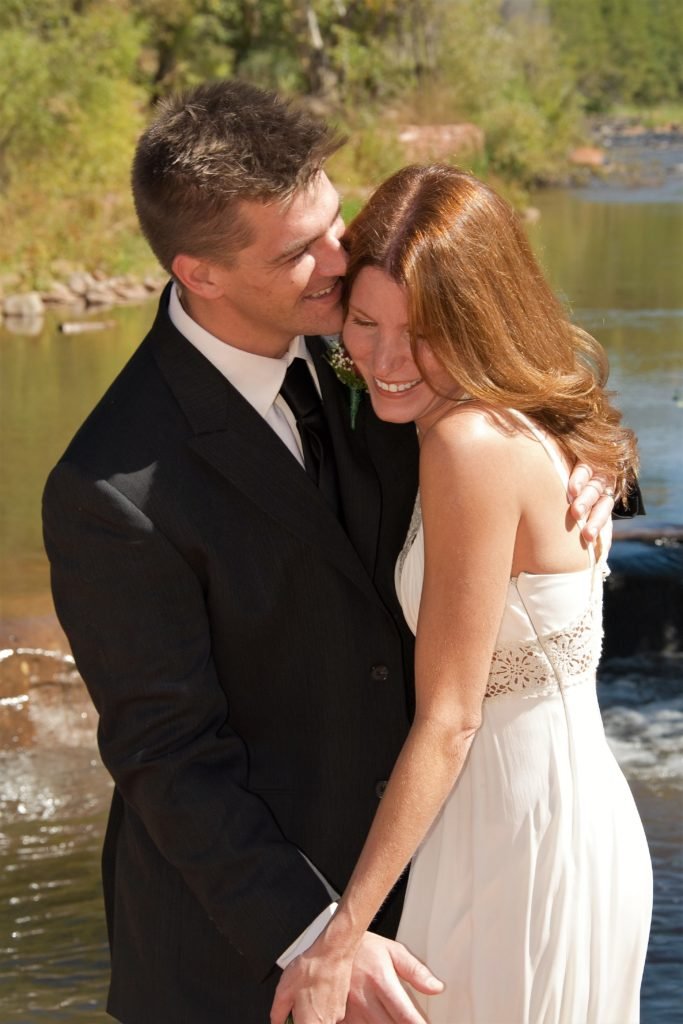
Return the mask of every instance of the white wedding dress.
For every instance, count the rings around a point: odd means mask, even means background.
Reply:
[[[460,776],[412,864],[398,938],[447,984],[443,995],[415,999],[431,1024],[633,1024],[639,1020],[639,992],[649,933],[652,899],[652,868],[643,828],[628,786],[606,742],[596,695],[596,671],[602,639],[602,585],[605,568],[592,554],[585,571],[547,575],[522,574],[510,582],[483,707],[483,720]],[[397,590],[408,624],[416,630],[424,568],[424,550],[419,502],[397,568]],[[551,443],[519,413],[548,453],[566,483],[566,472]]]

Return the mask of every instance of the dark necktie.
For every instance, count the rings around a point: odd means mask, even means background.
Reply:
[[[338,517],[341,509],[333,448],[321,400],[305,360],[297,356],[291,363],[287,370],[280,392],[295,417],[302,444],[305,470],[317,485]]]

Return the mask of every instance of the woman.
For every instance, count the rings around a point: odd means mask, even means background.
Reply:
[[[406,620],[416,632],[416,715],[357,865],[334,918],[305,956],[310,981],[291,990],[285,971],[272,1020],[292,1009],[296,1024],[342,1021],[351,962],[362,933],[415,851],[398,938],[445,982],[442,994],[417,999],[429,1021],[442,1024],[630,1024],[639,1018],[639,992],[651,914],[651,865],[644,833],[628,787],[606,743],[596,697],[595,674],[601,639],[601,596],[606,537],[587,547],[566,503],[569,468],[577,459],[616,479],[617,493],[626,495],[636,469],[635,441],[605,393],[606,359],[597,342],[569,323],[535,262],[515,214],[489,187],[453,167],[406,167],[381,186],[349,229],[348,311],[344,328],[345,346],[368,387],[374,410],[384,420],[416,423],[420,439],[420,497],[395,577]]]

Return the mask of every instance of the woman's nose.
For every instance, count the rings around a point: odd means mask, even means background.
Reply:
[[[382,378],[390,379],[394,376],[400,375],[401,370],[410,354],[410,349],[399,332],[382,332],[382,333],[374,349],[373,367],[376,375]]]

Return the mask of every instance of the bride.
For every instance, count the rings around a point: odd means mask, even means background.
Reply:
[[[651,914],[652,874],[646,840],[631,794],[605,739],[596,697],[595,676],[601,641],[601,596],[608,537],[587,545],[568,510],[567,477],[576,459],[615,480],[618,495],[626,496],[636,469],[635,440],[605,393],[606,359],[597,342],[570,324],[535,262],[514,212],[482,182],[454,168],[407,167],[382,184],[350,227],[344,344],[367,384],[374,411],[385,421],[416,423],[420,441],[420,495],[395,577],[405,617],[416,634],[416,713],[353,876],[327,929],[281,978],[270,1020],[280,1024],[291,1010],[296,1024],[333,1024],[344,1019],[350,969],[361,936],[409,861],[413,860],[398,938],[443,980],[442,993],[415,999],[432,1024],[631,1024],[639,1019],[639,993]]]

